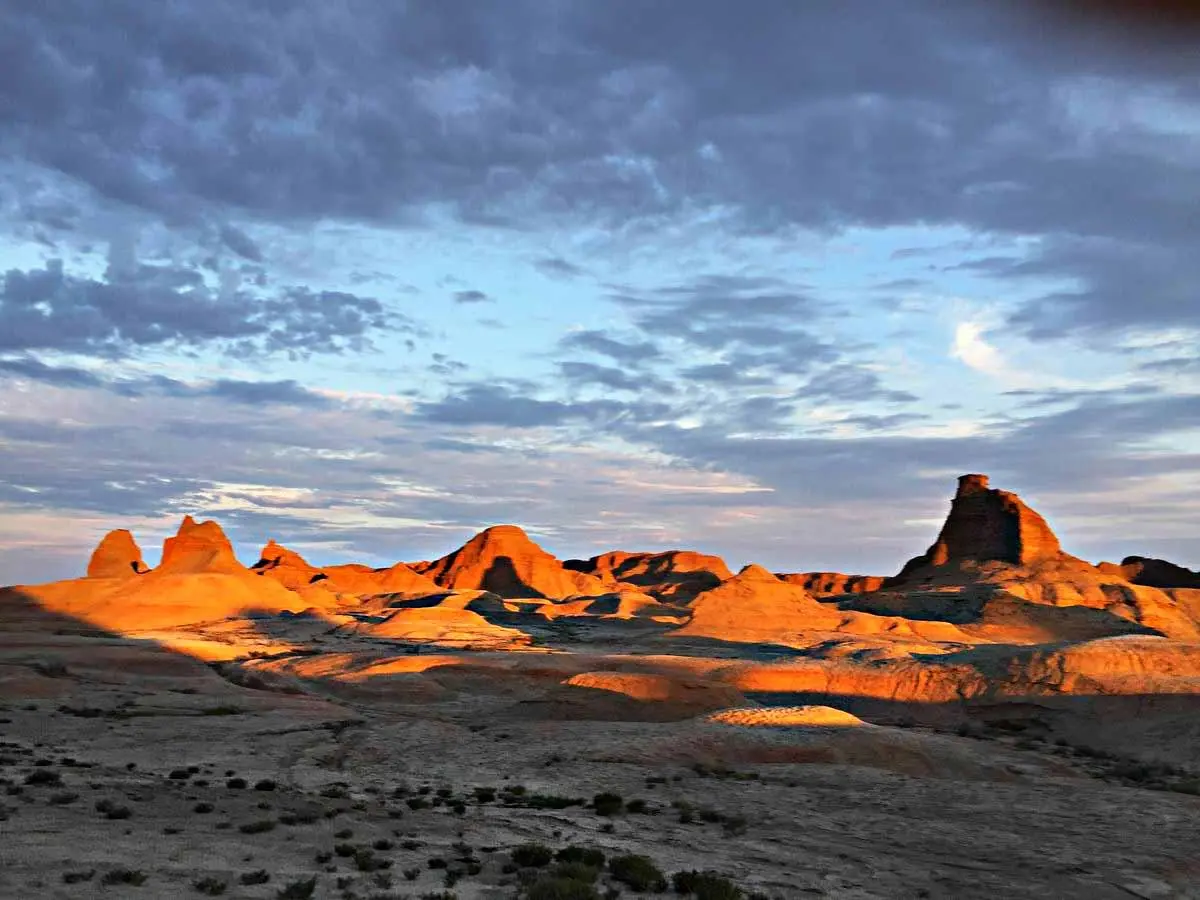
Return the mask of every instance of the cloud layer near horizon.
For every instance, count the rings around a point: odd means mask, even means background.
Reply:
[[[760,3],[751,14],[720,1],[296,3],[217,1],[171,4],[65,2],[7,9],[0,75],[0,230],[0,582],[69,576],[105,529],[134,524],[153,544],[186,512],[221,518],[246,554],[272,536],[324,559],[396,560],[441,554],[487,523],[520,521],[560,555],[684,545],[781,568],[890,572],[931,540],[958,472],[980,470],[1037,504],[1078,555],[1155,554],[1200,566],[1200,254],[1200,91],[1188,61],[1188,29],[1144,30],[1040,13],[1042,4]]]

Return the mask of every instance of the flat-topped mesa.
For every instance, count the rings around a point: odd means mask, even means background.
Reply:
[[[219,525],[214,521],[197,522],[188,514],[183,520],[176,535],[164,541],[161,564],[154,571],[159,574],[244,573],[248,571],[236,558],[231,543]]]
[[[87,576],[93,578],[123,578],[144,573],[147,569],[139,547],[131,532],[125,529],[118,529],[109,532],[103,537],[90,557],[87,569]]]
[[[576,595],[599,595],[612,591],[613,585],[591,575],[566,569],[559,560],[532,541],[520,527],[513,525],[492,526],[478,534],[456,551],[432,563],[423,573],[444,588],[488,591],[509,599],[526,598],[561,598]]]
[[[1022,566],[1067,558],[1053,532],[1041,516],[1023,503],[1015,493],[990,488],[987,475],[968,474],[960,477],[949,514],[935,542],[924,554],[909,561],[898,577],[902,577],[918,569],[961,563],[999,562]]]

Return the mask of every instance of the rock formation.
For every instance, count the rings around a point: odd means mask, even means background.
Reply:
[[[994,562],[1023,566],[1066,558],[1057,539],[1041,516],[1023,503],[1016,494],[989,488],[987,475],[969,474],[960,477],[949,514],[935,542],[924,554],[909,561],[895,579],[901,581],[918,572],[949,565]]]
[[[815,596],[831,596],[845,594],[869,593],[878,590],[883,586],[885,579],[880,576],[850,575],[833,572],[808,572],[806,573],[777,573],[777,577],[785,582],[799,586]]]
[[[312,566],[299,554],[271,540],[262,549],[259,561],[254,566],[255,571],[280,583],[292,590],[300,590],[307,586],[318,584],[335,593],[361,595],[392,593],[437,593],[440,589],[436,583],[402,563],[383,568],[374,568],[359,564],[344,564],[320,568]]]
[[[93,578],[125,578],[147,571],[140,549],[131,532],[125,529],[109,531],[102,539],[92,554],[87,567],[87,576]]]
[[[502,525],[489,528],[474,537],[458,550],[432,563],[424,573],[441,587],[451,589],[486,590],[505,598],[563,598],[576,595],[598,595],[613,591],[613,586],[594,576],[565,568],[560,561],[533,542],[520,527],[512,525]]]
[[[248,571],[236,558],[231,543],[219,525],[214,521],[197,522],[189,515],[184,518],[176,535],[165,540],[160,564],[154,571],[159,574],[244,573]]]
[[[733,574],[719,557],[688,551],[674,550],[657,553],[635,553],[613,551],[584,560],[568,560],[563,564],[566,568],[594,575],[602,579],[634,586],[661,599],[686,599],[717,586]]]
[[[1119,565],[1103,562],[1096,566],[1100,571],[1121,577],[1133,584],[1150,587],[1169,589],[1173,588],[1200,589],[1200,572],[1196,572],[1165,560],[1138,556],[1130,556],[1123,559]]]

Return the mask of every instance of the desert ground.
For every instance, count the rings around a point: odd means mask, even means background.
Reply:
[[[218,524],[187,519],[151,570],[128,531],[105,536],[79,580],[4,588],[0,601],[0,897],[585,898],[665,894],[703,898],[1200,897],[1200,575],[1166,561],[1135,558],[1093,565],[1064,552],[1047,523],[1017,497],[964,475],[936,543],[892,577],[728,569],[720,559],[684,551],[603,553],[588,560],[558,560],[514,526],[494,526],[442,559],[377,567],[316,567],[272,539],[252,566],[238,561]]]

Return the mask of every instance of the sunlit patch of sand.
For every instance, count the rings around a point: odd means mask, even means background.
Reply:
[[[738,708],[723,710],[704,716],[706,721],[728,725],[746,727],[856,727],[868,724],[852,714],[832,707],[815,705],[767,708],[758,707]]]

